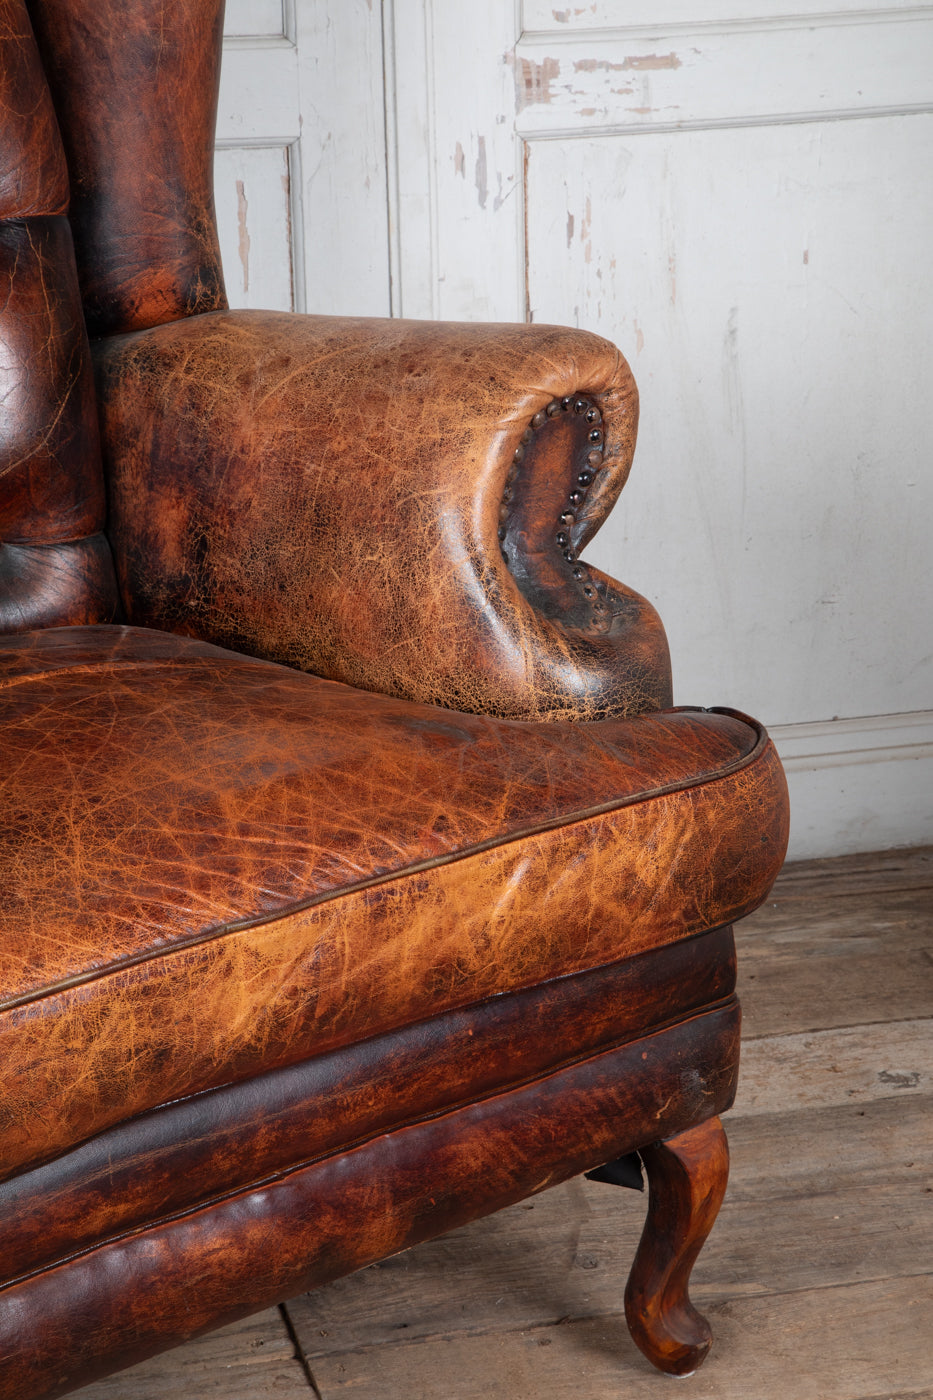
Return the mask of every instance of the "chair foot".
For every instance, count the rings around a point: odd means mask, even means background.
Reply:
[[[713,1343],[709,1323],[693,1308],[688,1295],[689,1274],[718,1214],[727,1183],[729,1161],[727,1139],[718,1117],[664,1142],[658,1142],[640,1153],[648,1176],[649,1198],[647,1218],[625,1293],[626,1318],[632,1337],[645,1356],[662,1371],[679,1376],[689,1375],[699,1367]]]

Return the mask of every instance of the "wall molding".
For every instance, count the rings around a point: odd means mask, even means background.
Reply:
[[[933,842],[933,711],[914,712],[775,726],[770,731],[787,773],[791,799],[791,839],[788,859],[812,858]]]
[[[933,759],[933,710],[840,719],[775,726],[769,729],[787,771],[813,770],[857,762],[861,764],[910,759]]]
[[[219,98],[215,145],[220,148],[232,148],[249,144],[285,146],[301,137],[298,60],[296,46],[282,37],[274,39],[225,39]]]
[[[558,127],[523,135],[523,141],[530,143],[616,136],[658,135],[689,131],[718,131],[873,119],[933,115],[933,101],[913,105],[897,105],[833,111],[803,111],[792,114],[768,114],[752,117],[746,115],[720,119],[623,124],[615,122],[602,126],[594,124],[582,132],[579,125]]]
[[[643,8],[651,10],[651,20],[639,22],[632,20],[632,0],[610,0],[584,7],[574,5],[558,11],[553,0],[522,0],[522,28],[525,35],[570,38],[581,34],[611,36],[667,32],[730,30],[756,30],[808,26],[836,26],[848,23],[884,23],[903,19],[926,18],[930,11],[929,3],[862,4],[860,0],[849,0],[848,4],[830,9],[816,2],[812,9],[799,5],[794,9],[776,7],[771,15],[736,13],[742,9],[743,0],[723,0],[706,6],[709,17],[701,20],[695,13],[696,5],[669,0],[667,6],[657,0]]]

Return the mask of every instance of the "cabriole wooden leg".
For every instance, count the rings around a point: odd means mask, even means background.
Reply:
[[[670,1374],[684,1376],[693,1373],[703,1361],[713,1341],[710,1326],[689,1301],[688,1285],[691,1269],[717,1217],[727,1183],[729,1158],[726,1136],[717,1117],[696,1128],[641,1151],[649,1186],[648,1215],[624,1297],[626,1317],[634,1342],[654,1365]]]

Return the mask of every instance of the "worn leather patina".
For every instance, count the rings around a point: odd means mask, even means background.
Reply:
[[[10,639],[0,650],[0,705],[13,781],[0,784],[5,820],[26,839],[6,845],[0,880],[17,894],[0,911],[0,1052],[7,1092],[0,1110],[0,1173],[63,1149],[131,1113],[486,998],[618,960],[737,919],[778,871],[786,835],[778,825],[755,843],[746,842],[747,814],[773,802],[781,780],[773,751],[758,729],[731,715],[676,712],[587,725],[547,727],[444,712],[368,694],[164,634],[126,629],[61,629]]]
[[[718,1118],[734,1097],[740,1041],[731,922],[762,902],[780,865],[787,840],[787,792],[775,751],[758,723],[734,712],[672,708],[667,640],[650,603],[587,563],[583,552],[617,498],[631,466],[639,410],[631,371],[615,347],[581,331],[551,327],[452,325],[227,310],[213,214],[211,166],[222,22],[221,0],[0,0],[0,959],[0,1400],[50,1400],[158,1351],[635,1150],[643,1152],[652,1202],[625,1303],[634,1340],[658,1367],[678,1375],[696,1369],[710,1332],[687,1302],[687,1276],[726,1186],[727,1152]]]
[[[113,620],[119,607],[109,545],[103,536],[105,497],[89,348],[68,220],[68,173],[52,103],[24,4],[6,0],[0,7],[0,326],[4,350],[0,371],[0,633],[39,627]]]
[[[671,702],[668,646],[657,614],[639,595],[580,563],[570,539],[582,547],[610,510],[630,470],[637,420],[637,395],[629,367],[616,349],[594,336],[561,328],[354,320],[253,312],[222,312],[110,341],[96,352],[111,499],[111,531],[127,614],[133,622],[176,629],[364,687],[448,707],[514,717],[589,719],[661,708]]]
[[[89,332],[93,337],[149,326],[226,305],[213,202],[213,151],[222,40],[223,0],[31,0],[27,3],[50,84],[71,177],[71,221],[75,237],[78,271]]]

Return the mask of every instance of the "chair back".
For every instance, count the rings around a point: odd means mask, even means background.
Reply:
[[[89,339],[127,332],[226,306],[213,203],[212,168],[224,0],[0,0],[0,533],[0,632],[115,621],[120,618],[120,601],[106,534],[106,496]]]

